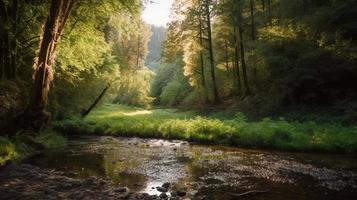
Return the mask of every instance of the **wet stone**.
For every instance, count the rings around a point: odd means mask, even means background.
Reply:
[[[168,188],[162,187],[157,187],[157,189],[156,187],[157,191],[162,192],[167,192],[168,190]]]
[[[169,188],[171,184],[169,182],[165,182],[161,187],[165,188]]]
[[[162,193],[158,196],[162,199],[168,199],[168,198],[167,194],[163,192],[164,193]]]
[[[121,187],[117,188],[113,191],[120,193],[122,193],[129,192],[129,188],[125,187]]]
[[[185,196],[186,194],[186,189],[182,188],[177,190],[177,195],[181,197]]]

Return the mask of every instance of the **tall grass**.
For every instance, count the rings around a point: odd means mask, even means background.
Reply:
[[[215,144],[219,144],[260,148],[266,148],[283,150],[302,151],[357,153],[357,127],[345,127],[339,124],[307,122],[289,122],[283,119],[276,120],[266,119],[256,122],[248,122],[242,113],[238,113],[232,117],[224,118],[220,115],[219,119],[214,115],[204,117],[194,112],[179,112],[175,110],[162,109],[146,110],[115,105],[105,105],[94,112],[87,118],[83,120],[79,119],[74,119],[57,122],[53,124],[54,129],[71,134],[91,134],[146,137],[151,137],[169,139],[181,139],[195,142]]]

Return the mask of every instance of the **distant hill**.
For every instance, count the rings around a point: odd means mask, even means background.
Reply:
[[[162,44],[166,37],[166,28],[161,26],[156,26],[152,25],[151,27],[152,35],[148,45],[149,53],[145,61],[146,66],[148,66],[151,70],[155,71],[159,66],[161,58],[161,54],[162,50],[161,48]]]

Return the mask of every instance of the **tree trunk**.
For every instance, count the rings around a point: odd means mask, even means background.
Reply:
[[[251,24],[252,31],[251,36],[251,38],[253,42],[252,48],[252,52],[253,68],[253,72],[254,82],[258,81],[257,80],[257,69],[256,65],[255,50],[255,46],[256,36],[255,22],[254,13],[254,0],[250,0],[250,6]]]
[[[53,79],[53,66],[55,59],[55,53],[58,40],[59,41],[61,33],[62,32],[67,19],[74,4],[74,0],[51,0],[50,12],[45,24],[43,31],[42,37],[40,43],[40,47],[39,52],[34,64],[34,83],[31,97],[29,106],[26,114],[29,119],[31,128],[37,129],[41,127],[42,125],[48,121],[50,114],[46,112],[46,108],[48,103],[48,97],[50,86],[50,84]]]
[[[250,7],[251,23],[251,36],[253,41],[255,41],[256,37],[255,23],[254,12],[254,0],[250,0]]]
[[[1,36],[0,38],[0,80],[3,79],[4,69],[4,58],[3,45],[3,41]]]
[[[16,78],[17,57],[17,41],[16,37],[13,37],[11,41],[11,72],[9,78],[14,79]],[[18,12],[18,0],[13,0],[12,9],[12,17],[11,15],[12,21],[12,34],[15,35],[17,34],[17,30]]]
[[[242,25],[243,21],[242,12],[242,8],[243,6],[241,1],[239,1],[239,6],[237,12],[238,10],[237,16],[238,21],[237,19],[238,28],[237,26],[238,36],[238,40],[240,52],[240,60],[242,68],[243,75],[243,79],[246,91],[245,90],[245,95],[250,95],[251,93],[250,88],[248,82],[247,69],[245,59],[245,53],[243,37],[243,30]]]
[[[9,79],[11,76],[11,65],[10,46],[9,36],[7,31],[6,30],[3,34],[3,44],[4,68],[4,75],[6,79]]]
[[[250,95],[251,93],[251,92],[248,81],[247,73],[247,69],[245,59],[245,54],[243,38],[242,30],[239,26],[238,31],[239,38],[240,54],[240,58],[242,69],[243,75],[243,79],[246,91],[245,92],[246,95]]]
[[[205,2],[206,16],[207,24],[208,42],[208,46],[210,62],[210,66],[211,70],[210,70],[212,81],[213,92],[214,98],[214,102],[215,104],[219,103],[220,99],[219,98],[217,89],[216,84],[215,69],[214,58],[213,49],[212,38],[211,21],[210,4],[210,0],[206,0]]]
[[[228,44],[226,39],[225,42],[225,56],[226,70],[228,74],[229,72],[229,62],[228,57],[229,59],[228,50]]]
[[[268,6],[268,10],[269,20],[269,24],[272,25],[272,19],[271,4],[271,0],[267,0]]]
[[[234,54],[234,58],[236,71],[237,85],[238,91],[237,91],[239,95],[241,93],[242,89],[241,81],[240,76],[239,58],[239,47],[237,33],[237,29],[238,28],[234,27],[234,36],[233,34],[234,39],[235,49]]]
[[[5,41],[5,35],[6,33],[5,26],[1,26],[3,27],[0,27],[0,49],[0,79],[5,78],[6,78],[6,71],[5,73],[6,67],[6,60]],[[5,24],[7,21],[7,12],[5,2],[4,4],[3,0],[0,0],[0,14],[1,22],[2,20]]]
[[[110,87],[109,83],[103,90],[101,93],[96,99],[90,107],[85,111],[81,114],[82,118],[86,117],[91,111],[99,102],[103,97],[107,91]]]
[[[201,48],[200,53],[200,63],[202,78],[202,86],[205,87],[205,74],[204,65],[203,50],[202,51],[203,44],[202,27],[202,22],[200,18],[199,23],[199,40]]]

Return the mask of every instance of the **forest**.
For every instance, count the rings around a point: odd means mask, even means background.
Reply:
[[[357,199],[357,2],[353,0],[0,0],[0,199],[223,199]],[[153,21],[155,12],[162,16],[159,24]],[[168,17],[164,15],[163,4],[169,4]],[[149,12],[149,19],[142,16]]]

